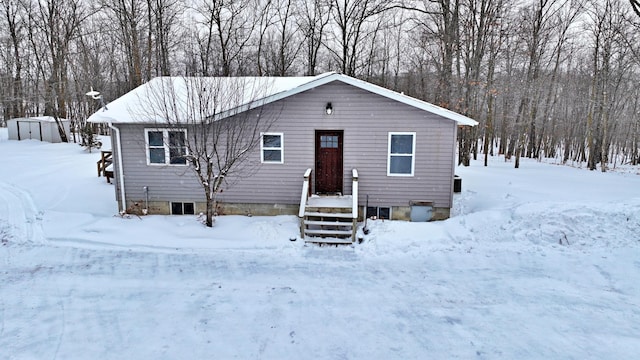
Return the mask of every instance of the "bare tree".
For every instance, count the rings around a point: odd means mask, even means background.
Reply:
[[[606,171],[608,162],[608,156],[611,143],[611,134],[616,124],[611,122],[619,93],[621,83],[628,67],[626,60],[629,50],[620,38],[623,32],[624,17],[618,12],[612,10],[620,4],[615,0],[605,0],[603,5],[594,5],[590,12],[593,22],[591,30],[593,45],[592,60],[592,72],[593,72],[588,105],[587,128],[588,166],[593,171],[600,162],[602,171]]]
[[[165,141],[170,150],[170,164],[187,164],[201,186],[206,203],[206,226],[211,227],[217,207],[217,197],[224,185],[244,177],[251,175],[257,164],[249,160],[255,149],[259,147],[263,132],[267,131],[278,114],[264,110],[262,103],[272,87],[270,78],[230,77],[191,77],[187,78],[157,78],[148,84],[148,91],[141,103],[150,120],[162,119],[155,124],[160,129],[168,128],[173,129],[166,138],[160,137],[160,141]]]
[[[433,61],[437,74],[437,82],[435,94],[435,104],[448,108],[453,108],[452,100],[454,81],[454,61],[459,54],[460,44],[460,18],[461,0],[408,0],[397,6],[417,14],[416,21],[420,32],[419,37],[430,40],[424,44],[435,49],[431,50],[425,49]]]
[[[20,117],[24,115],[23,97],[24,99],[22,74],[23,60],[23,55],[22,50],[25,38],[24,30],[23,13],[18,0],[5,0],[0,10],[2,13],[2,23],[6,30],[10,44],[11,51],[4,56],[4,62],[7,67],[6,71],[10,79],[6,84],[6,88],[5,97],[2,102],[5,108],[4,115],[7,118]]]
[[[70,54],[72,42],[78,37],[81,23],[87,18],[88,14],[81,0],[44,0],[29,3],[28,8],[29,40],[34,49],[35,61],[36,66],[45,83],[43,94],[44,102],[44,115],[52,116],[55,120],[58,127],[59,133],[62,141],[67,142],[68,138],[59,118],[67,118],[68,81]]]
[[[275,0],[276,9],[274,23],[275,32],[272,49],[274,69],[275,67],[274,75],[285,76],[289,73],[295,61],[298,57],[302,44],[298,37],[299,29],[293,17],[297,15],[296,1],[292,0]]]
[[[177,0],[147,0],[147,7],[149,27],[149,34],[147,40],[147,49],[151,55],[153,49],[155,61],[155,75],[166,76],[171,75],[171,62],[170,55],[176,44],[179,38],[176,34],[171,34],[177,30],[178,15],[183,9],[182,1]],[[153,63],[149,60],[149,64]]]
[[[257,64],[257,75],[261,76],[269,72],[268,67],[270,64],[263,63],[263,57],[266,58],[269,50],[267,48],[272,39],[269,39],[269,33],[271,28],[274,23],[274,8],[275,6],[272,0],[267,0],[260,4],[257,20],[258,35],[256,52],[255,56]]]
[[[298,15],[297,5],[295,0],[267,0],[262,4],[258,18],[259,25],[257,50],[255,56],[257,64],[257,76],[269,75],[286,76],[294,72],[296,67],[295,64],[303,44],[299,36],[300,30],[295,19]]]
[[[483,113],[483,103],[487,94],[487,86],[492,80],[494,69],[488,69],[486,76],[483,72],[483,66],[491,37],[496,35],[492,25],[498,21],[501,14],[500,12],[504,5],[502,1],[476,0],[466,0],[459,11],[459,21],[462,25],[459,32],[460,42],[460,55],[463,66],[463,74],[461,74],[461,84],[462,102],[457,105],[457,110],[473,118],[479,118]],[[472,148],[477,149],[476,142],[478,138],[476,127],[466,127],[459,131],[458,143],[459,141],[458,163],[469,167]],[[495,59],[490,65],[495,68]],[[486,120],[491,125],[491,119]],[[493,99],[489,92],[489,98]],[[485,136],[485,142],[489,139]]]
[[[570,30],[575,24],[577,18],[583,13],[584,7],[581,3],[561,7],[556,16],[555,26],[557,33],[549,63],[552,67],[546,81],[547,85],[546,95],[544,95],[543,103],[541,103],[542,109],[541,123],[538,127],[538,135],[530,137],[527,152],[530,157],[540,158],[545,142],[549,145],[544,147],[545,156],[552,156],[555,152],[554,148],[557,141],[555,127],[557,117],[555,114],[556,108],[561,99],[558,95],[560,85],[558,80],[561,74],[561,68],[566,61],[568,43],[573,35]]]
[[[332,0],[298,0],[300,9],[298,20],[298,26],[303,33],[304,41],[306,64],[305,75],[316,75],[318,56],[326,35],[326,29],[331,17],[332,7],[333,3]]]
[[[337,31],[335,38],[337,45],[337,49],[328,46],[338,62],[341,72],[350,76],[356,76],[356,71],[358,68],[358,62],[363,55],[362,51],[363,39],[371,34],[372,29],[367,27],[368,23],[375,17],[379,15],[387,9],[388,5],[386,1],[374,0],[332,0],[333,6],[333,15]]]
[[[515,154],[515,168],[520,167],[520,158],[526,150],[527,138],[534,144],[537,134],[536,121],[538,114],[541,91],[540,80],[543,69],[543,60],[549,51],[549,45],[553,30],[556,25],[556,14],[569,0],[536,0],[531,6],[523,9],[521,19],[523,26],[522,36],[526,50],[525,61],[523,90],[517,110],[510,146],[507,154],[507,158]]]
[[[201,24],[204,28],[203,35],[198,38],[201,56],[202,74],[206,76],[216,75],[229,76],[243,72],[245,52],[257,24],[254,20],[257,5],[254,0],[227,1],[221,0],[204,0],[195,8],[202,18]]]
[[[143,73],[145,68],[143,60],[145,51],[144,48],[143,29],[149,25],[146,19],[146,4],[141,0],[101,0],[102,6],[106,9],[107,19],[105,22],[105,27],[110,29],[111,38],[115,38],[124,51],[124,58],[120,59],[127,64],[126,70],[127,74],[126,79],[128,83],[127,91],[139,86],[143,81]],[[108,24],[116,24],[112,26],[108,26]],[[150,76],[144,76],[148,80]]]

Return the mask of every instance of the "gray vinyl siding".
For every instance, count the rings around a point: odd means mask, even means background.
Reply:
[[[282,109],[277,121],[268,131],[284,133],[284,164],[263,164],[258,173],[225,190],[222,197],[223,201],[249,203],[278,203],[295,204],[299,202],[303,173],[308,168],[314,168],[315,130],[344,130],[343,148],[344,158],[344,194],[351,194],[351,169],[356,168],[359,173],[360,203],[364,204],[367,194],[371,206],[407,206],[410,200],[433,201],[437,207],[450,207],[454,163],[456,126],[455,122],[339,82],[335,82],[288,98],[275,105]],[[416,132],[416,153],[414,177],[387,176],[388,132]],[[325,115],[324,110],[328,102],[332,103],[333,115]]]
[[[276,119],[267,132],[283,133],[284,164],[261,164],[251,176],[230,178],[219,198],[222,202],[236,203],[299,204],[304,171],[315,166],[315,130],[340,130],[344,132],[343,146],[344,168],[343,193],[351,195],[351,169],[356,168],[359,173],[359,203],[363,205],[368,194],[370,206],[407,206],[410,200],[432,201],[436,207],[451,207],[454,164],[456,125],[453,121],[340,82],[333,82],[267,105],[265,113],[277,113]],[[123,144],[125,183],[128,201],[143,197],[143,186],[149,186],[150,201],[203,201],[202,191],[193,176],[186,167],[167,166],[163,167],[146,165],[143,125],[120,125]],[[388,132],[416,132],[416,141],[414,177],[387,176]],[[250,163],[260,164],[260,147],[253,152]],[[325,105],[332,102],[333,115],[325,115]]]
[[[129,207],[131,202],[143,201],[145,197],[143,187],[149,187],[149,201],[200,201],[204,200],[203,191],[192,172],[187,166],[169,165],[147,165],[145,138],[145,125],[138,125],[122,124],[118,125],[121,135],[123,158],[123,170],[127,201]]]

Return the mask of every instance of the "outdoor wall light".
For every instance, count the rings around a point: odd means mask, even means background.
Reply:
[[[326,108],[325,110],[327,115],[331,115],[333,111],[331,102],[329,102],[328,104],[327,102]]]

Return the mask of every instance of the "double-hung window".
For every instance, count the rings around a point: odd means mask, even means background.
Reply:
[[[151,165],[186,165],[187,146],[186,145],[186,130],[180,129],[145,129],[145,134],[147,149],[147,163]]]
[[[281,164],[284,163],[283,144],[283,133],[261,133],[261,163],[277,163]]]
[[[415,132],[390,132],[388,139],[388,157],[387,176],[414,176],[415,156]]]

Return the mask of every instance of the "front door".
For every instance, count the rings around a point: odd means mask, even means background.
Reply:
[[[315,192],[321,194],[331,194],[342,193],[343,179],[343,131],[338,130],[324,131],[316,131],[316,162],[315,167],[316,171],[315,176]]]

